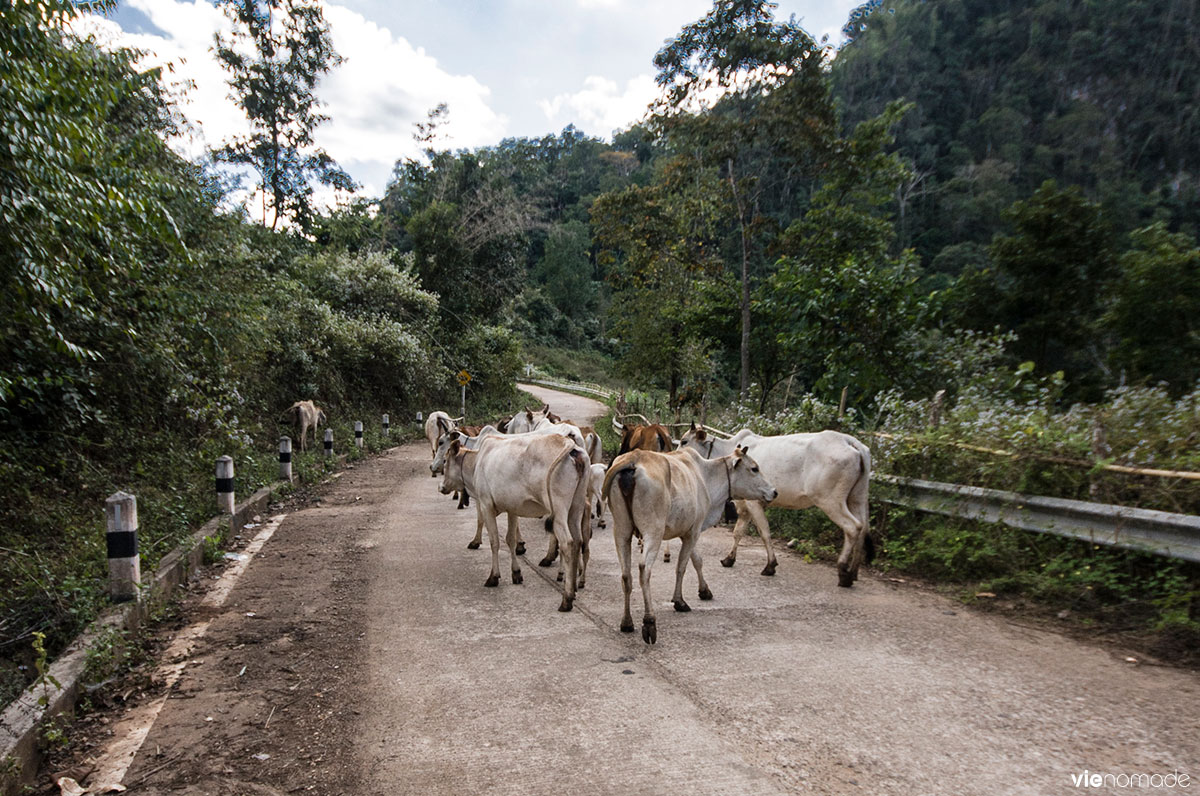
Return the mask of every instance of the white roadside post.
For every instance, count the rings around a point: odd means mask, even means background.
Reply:
[[[140,582],[140,560],[137,535],[138,526],[136,497],[123,492],[118,492],[106,499],[106,519],[107,529],[106,538],[109,573],[110,597],[115,603],[137,599]]]
[[[280,438],[279,447],[279,476],[281,480],[292,481],[292,445],[291,440],[287,435]]]
[[[332,429],[327,428],[324,434],[324,444],[325,456],[330,459],[333,455],[333,434]]]
[[[389,415],[385,413],[383,416],[382,421],[384,436],[389,438],[390,434],[390,424]]]
[[[355,444],[360,450],[363,446],[363,425],[362,421],[355,421],[354,428]]]
[[[234,465],[232,457],[227,456],[220,456],[216,462],[215,486],[216,490],[218,510],[227,514],[233,514],[235,509]]]

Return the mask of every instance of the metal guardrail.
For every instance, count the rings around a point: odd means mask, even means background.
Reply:
[[[884,489],[875,492],[875,497],[890,503],[945,515],[991,522],[1000,522],[1019,529],[1076,538],[1094,543],[1137,550],[1162,556],[1200,562],[1200,516],[1179,514],[1098,503],[1027,495],[991,489],[928,481],[876,473],[871,478]]]

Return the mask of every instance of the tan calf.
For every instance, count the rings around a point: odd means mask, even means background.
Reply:
[[[690,611],[682,596],[682,582],[689,559],[698,573],[700,599],[705,600],[713,598],[703,575],[701,558],[695,547],[701,532],[719,521],[727,501],[731,499],[751,499],[769,502],[778,494],[761,474],[757,463],[740,448],[731,455],[708,461],[691,452],[675,451],[666,453],[638,450],[616,457],[605,478],[601,493],[608,499],[614,527],[614,539],[621,565],[624,596],[624,613],[620,628],[624,632],[632,632],[634,627],[630,611],[631,579],[630,570],[632,537],[637,534],[644,539],[644,550],[639,559],[640,582],[644,601],[642,640],[651,644],[657,641],[656,621],[650,590],[651,570],[663,540],[679,537],[682,543],[677,565],[673,601],[676,612]]]
[[[306,450],[307,433],[310,427],[313,431],[314,445],[317,438],[317,432],[321,423],[327,422],[325,413],[311,401],[297,401],[283,413],[283,419],[293,425],[299,438],[301,452]]]

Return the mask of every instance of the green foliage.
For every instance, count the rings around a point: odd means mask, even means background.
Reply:
[[[596,289],[592,276],[593,269],[590,258],[591,235],[585,223],[575,220],[552,226],[545,244],[545,254],[532,273],[533,280],[541,285],[558,310],[564,315],[573,319],[581,319],[594,311]]]
[[[58,422],[77,422],[95,415],[87,380],[101,358],[101,338],[128,338],[131,332],[120,312],[121,286],[129,286],[143,275],[143,260],[154,251],[182,252],[180,233],[169,210],[173,194],[184,189],[176,178],[183,169],[156,135],[172,127],[155,71],[139,73],[132,66],[132,52],[107,53],[68,34],[68,23],[78,12],[74,4],[63,2],[21,2],[5,8],[0,40],[5,57],[0,65],[0,139],[6,142],[0,157],[0,318],[0,343],[7,354],[0,368],[0,423],[15,413],[57,415]]]
[[[1087,201],[1077,189],[1060,190],[1054,182],[1044,183],[1029,200],[1016,202],[1003,216],[1015,229],[1012,235],[997,235],[990,247],[990,256],[996,268],[1000,304],[997,310],[1005,328],[1012,328],[1018,336],[1014,353],[1044,369],[1064,368],[1078,382],[1092,369],[1099,352],[1087,350],[1096,330],[1094,326],[1105,281],[1111,277],[1115,258],[1111,231],[1098,205]],[[979,318],[982,328],[991,328],[990,317]],[[1083,360],[1089,353],[1091,361]]]
[[[344,236],[317,253],[307,241],[221,215],[214,180],[172,153],[159,137],[172,129],[173,115],[155,71],[137,72],[131,52],[107,53],[70,35],[66,23],[76,12],[70,3],[20,3],[4,10],[0,127],[11,146],[0,153],[2,338],[9,356],[0,361],[0,583],[0,669],[8,676],[24,663],[34,633],[44,634],[46,655],[55,655],[105,604],[106,567],[101,507],[106,496],[122,489],[138,496],[144,572],[213,513],[212,471],[218,455],[234,457],[240,496],[276,479],[280,412],[298,398],[316,397],[345,442],[353,418],[408,417],[427,406],[453,372],[435,358],[437,298],[423,290],[410,268]],[[326,463],[316,451],[296,456],[297,473],[323,473]]]
[[[706,201],[705,182],[688,182],[686,170],[673,160],[664,170],[662,181],[645,187],[635,186],[599,197],[592,208],[593,230],[600,250],[599,261],[606,270],[613,289],[611,313],[613,333],[621,339],[620,370],[638,383],[657,383],[668,389],[672,406],[685,379],[701,376],[708,369],[702,358],[692,355],[705,347],[693,321],[701,305],[699,294],[700,283],[713,279],[720,264],[714,244],[712,206]],[[684,185],[672,185],[673,175],[682,178]]]
[[[1113,366],[1126,371],[1131,381],[1167,381],[1173,393],[1181,392],[1200,380],[1200,250],[1193,239],[1185,235],[1168,233],[1163,224],[1158,223],[1131,233],[1131,248],[1120,257],[1117,274],[1108,291],[1108,309],[1101,325],[1117,340],[1112,353]]]
[[[353,180],[322,150],[314,146],[313,132],[327,118],[318,112],[320,105],[314,92],[319,77],[342,61],[334,50],[320,4],[307,0],[219,0],[218,4],[234,27],[229,39],[219,33],[214,35],[217,60],[229,73],[233,98],[246,114],[253,130],[249,136],[238,136],[213,153],[218,161],[251,167],[258,173],[264,198],[264,226],[267,206],[273,211],[270,227],[273,231],[281,218],[289,218],[305,231],[311,227],[313,216],[311,179],[347,192],[356,189]]]

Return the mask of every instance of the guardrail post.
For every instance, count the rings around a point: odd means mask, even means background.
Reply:
[[[354,426],[354,434],[356,446],[361,449],[363,446],[363,425],[362,421],[355,421]]]
[[[929,411],[928,422],[928,426],[932,429],[940,426],[942,409],[946,392],[945,388],[937,391],[933,397]]]
[[[281,436],[279,444],[279,476],[281,480],[286,480],[290,483],[292,480],[292,446],[291,439],[287,436]]]
[[[389,414],[383,414],[382,423],[384,436],[386,437],[390,436],[390,425]]]
[[[220,456],[216,462],[215,485],[217,496],[218,511],[228,514],[233,514],[235,509],[234,463],[232,458],[228,456]]]
[[[136,497],[123,492],[118,492],[106,499],[106,539],[109,570],[109,586],[111,599],[115,602],[137,599],[140,582],[140,559],[137,534],[138,526]]]
[[[416,414],[416,422],[419,424],[424,422],[423,412],[418,411]]]
[[[333,434],[332,429],[327,428],[324,434],[324,445],[325,455],[328,459],[333,456]]]

